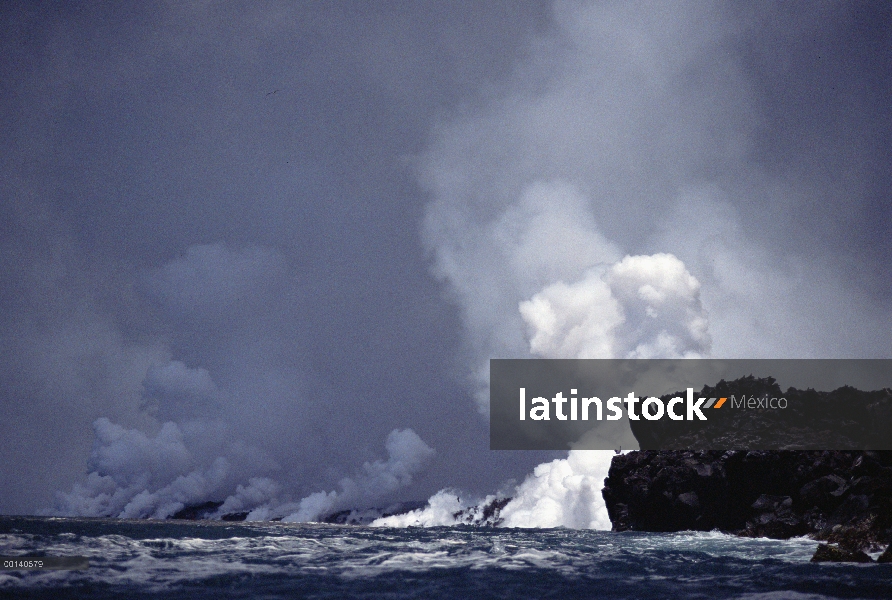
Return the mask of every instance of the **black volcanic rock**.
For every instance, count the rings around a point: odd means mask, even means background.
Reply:
[[[752,519],[747,521],[746,534],[756,537],[767,537],[777,539],[784,539],[805,534],[811,529],[803,516],[794,513],[792,498],[788,496],[774,496],[763,494],[750,506],[756,514]]]
[[[250,512],[236,512],[234,513],[228,513],[221,516],[221,520],[226,521],[234,522],[245,521],[249,513]]]
[[[892,389],[864,392],[846,386],[831,392],[789,389],[782,393],[773,378],[747,377],[730,382],[722,381],[698,394],[705,397],[787,397],[789,408],[783,411],[736,410],[709,412],[710,430],[690,421],[654,420],[629,421],[643,450],[614,457],[602,492],[614,530],[648,531],[717,530],[748,536],[782,538],[803,535],[838,544],[843,551],[854,552],[892,542],[892,451],[834,450],[808,450],[816,435],[830,446],[864,448],[856,440],[886,440],[876,446],[888,446],[892,428]],[[784,450],[748,451],[739,448],[765,447],[769,432],[776,441],[779,419],[783,423],[780,434]],[[647,450],[647,448],[688,448],[692,450]]]
[[[781,539],[807,534],[819,539],[836,543],[849,550],[858,550],[892,542],[892,452],[796,451],[632,451],[614,457],[602,493],[615,531],[632,530],[642,531],[719,530],[749,536]]]
[[[852,551],[824,544],[819,544],[810,562],[853,562],[864,563],[873,562],[870,556],[862,551]]]
[[[348,525],[367,525],[379,518],[404,514],[414,510],[423,508],[427,505],[427,501],[409,501],[395,503],[383,508],[349,509],[338,511],[322,518],[322,522],[331,524]]]
[[[206,519],[212,514],[216,512],[223,503],[222,501],[209,501],[200,504],[187,506],[171,516],[170,519],[193,520],[201,520]]]
[[[322,522],[332,524],[356,524],[360,523],[351,519],[356,511],[349,509],[345,510],[341,510],[326,516],[322,520]]]
[[[500,515],[501,510],[513,499],[510,497],[497,497],[489,502],[478,506],[473,506],[457,512],[452,515],[458,523],[460,523],[484,527],[495,527],[500,525],[503,521]]]

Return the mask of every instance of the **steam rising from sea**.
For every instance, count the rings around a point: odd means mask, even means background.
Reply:
[[[422,236],[433,258],[433,270],[461,311],[470,384],[479,414],[488,415],[488,358],[692,358],[713,355],[809,355],[805,349],[820,347],[809,324],[827,315],[859,310],[822,266],[803,265],[791,276],[763,251],[737,242],[743,220],[734,206],[768,190],[784,189],[745,159],[758,122],[744,70],[727,48],[734,41],[721,10],[680,2],[666,16],[633,3],[561,4],[556,8],[557,32],[541,43],[529,64],[520,65],[510,88],[476,113],[440,125],[427,152],[417,160],[420,180],[431,195]],[[384,441],[385,457],[360,465],[334,488],[295,498],[274,476],[278,463],[238,434],[238,427],[216,408],[229,401],[206,369],[171,359],[148,370],[144,383],[146,408],[160,423],[155,431],[125,428],[104,417],[94,423],[96,439],[86,480],[58,497],[56,513],[75,516],[168,517],[187,505],[224,498],[218,513],[247,512],[249,520],[316,521],[338,510],[384,502],[422,471],[435,452],[410,429],[394,429]],[[479,500],[449,489],[433,495],[425,508],[373,522],[381,526],[446,525],[501,496],[513,498],[500,510],[504,526],[610,529],[601,493],[612,452],[570,451],[567,457],[539,465],[517,486]],[[191,302],[213,303],[251,285],[251,277],[281,269],[281,257],[261,249],[238,252],[213,244],[199,247],[150,276],[147,284],[162,301],[188,312]],[[191,298],[189,282],[223,262],[239,275],[211,297]],[[770,298],[754,298],[747,292],[760,282],[779,292]],[[766,324],[777,324],[765,337]]]

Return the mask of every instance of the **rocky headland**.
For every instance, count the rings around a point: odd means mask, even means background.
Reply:
[[[614,458],[602,493],[615,531],[633,530],[644,531],[719,530],[752,537],[761,536],[780,539],[809,534],[816,539],[849,544],[864,549],[892,542],[892,452],[804,451],[710,451],[634,451]]]
[[[633,431],[643,447],[684,447],[705,449],[635,451],[614,457],[602,492],[614,530],[666,532],[686,530],[717,530],[744,536],[782,539],[804,535],[836,545],[821,545],[814,560],[864,560],[864,551],[877,552],[892,543],[892,451],[794,449],[811,447],[816,431],[826,435],[828,447],[862,447],[864,437],[883,443],[877,436],[892,437],[888,420],[892,397],[891,390],[864,392],[847,387],[831,392],[788,390],[782,393],[773,379],[746,378],[704,389],[701,395],[722,396],[744,389],[749,397],[786,397],[792,409],[783,417],[790,422],[781,433],[783,447],[792,449],[755,451],[743,449],[758,446],[778,431],[776,421],[770,423],[757,414],[737,411],[722,413],[725,420],[708,434],[684,422],[643,421],[633,424]],[[883,561],[892,560],[892,553],[886,551]]]

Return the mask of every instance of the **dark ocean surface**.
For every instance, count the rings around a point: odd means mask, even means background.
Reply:
[[[809,562],[818,542],[800,539],[786,541],[738,538],[717,533],[616,533],[592,530],[476,528],[464,527],[398,529],[308,524],[200,522],[18,517],[0,517],[0,555],[87,556],[90,569],[75,571],[0,571],[0,597],[7,598],[482,598],[605,598],[609,599],[724,598],[759,599],[892,598],[892,564],[834,564]]]

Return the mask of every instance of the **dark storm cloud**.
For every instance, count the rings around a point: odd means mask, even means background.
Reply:
[[[580,298],[601,286],[595,277],[581,277],[589,261],[619,264],[624,253],[675,253],[701,285],[714,351],[736,340],[742,353],[889,355],[888,308],[890,120],[889,12],[879,4],[784,5],[573,3],[338,3],[314,4],[149,3],[59,6],[7,3],[0,9],[3,88],[0,178],[0,391],[4,417],[0,422],[0,512],[34,512],[91,469],[97,475],[69,501],[115,502],[139,515],[199,498],[232,495],[231,506],[349,495],[339,480],[365,481],[363,465],[409,465],[405,497],[422,497],[448,484],[484,492],[527,472],[542,456],[488,453],[486,421],[476,414],[471,373],[488,352],[527,353],[530,332],[517,304],[557,297],[559,279]],[[536,247],[492,246],[491,233],[539,232],[528,217],[538,215],[564,231],[598,235],[599,243],[567,261],[568,245],[541,254],[534,280],[525,273]],[[411,427],[424,447],[407,433],[385,448],[385,437]],[[529,200],[531,188],[546,190],[537,210]],[[430,277],[430,251],[445,282]],[[140,492],[138,477],[155,472],[155,480]],[[691,291],[678,306],[701,309]],[[172,447],[179,460],[161,460]],[[770,287],[754,300],[753,287]]]

